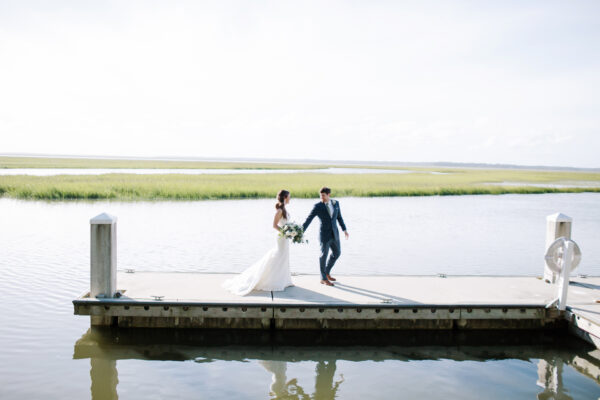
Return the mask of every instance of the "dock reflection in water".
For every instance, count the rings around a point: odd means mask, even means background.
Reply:
[[[368,393],[370,398],[377,398],[425,396],[429,398],[522,398],[557,399],[597,398],[600,393],[600,352],[566,334],[554,332],[475,331],[457,332],[440,331],[404,332],[296,332],[163,330],[92,328],[76,342],[73,359],[90,359],[91,399],[118,399],[119,360],[187,361],[202,364],[226,363],[220,368],[214,366],[210,376],[198,376],[195,380],[205,382],[215,378],[223,385],[222,392],[200,385],[194,388],[197,397],[230,398],[232,394],[256,398],[262,394],[273,399],[311,399],[360,398]],[[166,396],[186,397],[174,387],[155,394],[158,398]],[[358,368],[350,369],[347,377],[335,367],[339,364],[363,364]],[[256,366],[270,374],[271,379],[257,380]],[[223,375],[233,376],[238,388],[229,388]],[[397,362],[412,369],[399,368],[393,363],[382,371],[381,362]],[[514,380],[506,373],[515,369],[520,371]],[[439,376],[455,370],[452,378]],[[442,362],[441,368],[433,365]]]

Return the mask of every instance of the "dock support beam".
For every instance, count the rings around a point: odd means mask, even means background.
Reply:
[[[572,218],[561,213],[558,213],[547,216],[546,241],[545,252],[548,248],[558,237],[564,237],[567,239],[571,239],[572,223]],[[551,283],[557,283],[558,275],[545,265],[544,268],[544,281]]]
[[[104,213],[95,217],[90,220],[91,230],[91,239],[90,248],[91,252],[90,275],[90,297],[95,298],[112,298],[116,292],[116,270],[117,262],[116,217]]]

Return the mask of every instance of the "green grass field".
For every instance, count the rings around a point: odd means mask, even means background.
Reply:
[[[316,198],[320,187],[324,185],[331,187],[335,197],[355,196],[364,197],[487,194],[581,192],[600,192],[600,173],[558,172],[547,172],[516,170],[453,169],[443,171],[451,173],[441,175],[418,172],[407,174],[345,174],[341,175],[312,173],[274,174],[194,175],[173,174],[151,175],[124,174],[88,175],[64,175],[45,177],[20,175],[14,176],[0,176],[0,196],[22,199],[44,199],[53,200],[76,199],[154,200],[194,200],[219,199],[274,198],[278,190],[284,188],[290,190],[294,198]],[[503,182],[517,183],[594,185],[590,187],[560,188],[505,185],[490,185],[489,183],[501,184]]]

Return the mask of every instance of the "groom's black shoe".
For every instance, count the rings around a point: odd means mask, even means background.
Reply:
[[[321,280],[320,283],[323,284],[327,285],[328,286],[333,286],[335,285],[331,282],[327,280]]]
[[[328,280],[331,281],[335,281],[337,280],[330,275],[327,275]]]

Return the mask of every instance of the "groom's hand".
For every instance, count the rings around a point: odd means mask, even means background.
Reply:
[[[347,241],[349,237],[349,233],[346,231],[344,231],[345,237]]]

